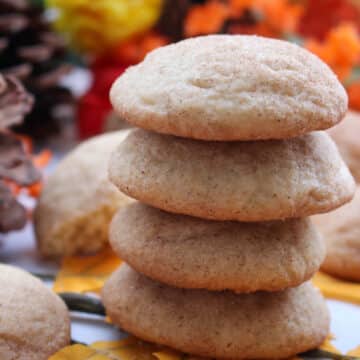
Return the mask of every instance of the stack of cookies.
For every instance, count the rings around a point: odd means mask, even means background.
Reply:
[[[341,120],[347,109],[347,97],[345,91],[329,68],[316,57],[297,46],[286,42],[258,37],[217,35],[190,39],[154,51],[140,64],[129,69],[113,86],[111,96],[115,109],[121,117],[142,129],[134,130],[113,154],[110,163],[110,180],[123,192],[139,201],[120,210],[112,221],[110,236],[113,248],[126,263],[108,281],[103,290],[103,299],[109,315],[114,323],[143,339],[175,348],[187,353],[218,358],[284,358],[319,346],[328,334],[329,318],[323,298],[307,281],[318,269],[325,256],[325,249],[321,238],[307,217],[313,214],[327,212],[349,201],[354,194],[354,181],[329,136],[320,130],[329,128]]]

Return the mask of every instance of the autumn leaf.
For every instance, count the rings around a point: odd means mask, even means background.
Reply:
[[[359,0],[318,0],[314,1],[306,1],[305,11],[301,19],[301,21],[297,30],[302,36],[315,38],[320,40],[324,38],[329,31],[343,22],[351,22],[360,30],[360,4]]]
[[[159,47],[166,45],[170,41],[164,36],[159,34],[154,31],[149,31],[151,32],[134,37],[127,41],[122,42],[114,51],[114,56],[120,61],[118,62],[133,64],[137,63],[143,60],[147,53]]]
[[[330,342],[335,338],[331,335],[329,335],[325,341],[320,347],[320,349],[326,351],[337,354],[341,354],[341,352]]]
[[[205,360],[205,358],[201,358],[191,355],[187,355],[172,349],[159,345],[148,343],[131,336],[125,339],[117,341],[104,341],[96,342],[88,346],[79,344],[68,346],[49,358],[49,360],[111,360]],[[319,358],[324,359],[344,360],[349,359],[355,359],[348,356],[342,355],[334,351],[336,349],[331,346],[329,348],[316,350],[294,357],[288,360],[303,360]],[[356,348],[347,355],[358,356],[360,348]]]
[[[318,287],[325,297],[330,298],[336,299],[342,301],[355,303],[360,305],[360,284],[347,281],[335,278],[327,274],[319,272],[313,277],[313,282],[316,287]]]
[[[64,258],[61,268],[57,275],[54,285],[54,291],[58,293],[63,292],[76,292],[81,293],[90,292],[99,293],[105,281],[120,265],[121,261],[109,247],[94,256],[73,256]]]
[[[228,6],[224,3],[220,1],[216,0],[211,0],[204,4],[197,5],[193,5],[187,16],[185,23],[185,33],[187,37],[192,36],[201,35],[219,32],[224,23],[229,15],[229,10]]]
[[[87,359],[96,360],[159,360],[157,359],[166,360],[171,360],[184,359],[183,355],[174,351],[165,349],[158,345],[148,343],[131,336],[125,339],[117,341],[104,341],[96,342],[88,346],[78,344],[69,346],[63,349],[48,359],[51,360],[85,360]],[[162,354],[162,350],[166,354],[179,354],[179,357],[168,358],[160,357],[154,354]]]
[[[182,354],[174,350],[165,350],[161,351],[155,352],[152,354],[159,360],[180,360],[184,359]]]
[[[95,350],[85,345],[75,344],[77,345],[72,345],[65,348],[61,350],[54,355],[49,358],[49,360],[83,360],[91,358],[91,359],[96,360],[105,360],[112,359],[102,354],[97,354]]]
[[[81,360],[91,359],[130,360],[205,360],[205,358],[201,358],[183,353],[173,349],[164,346],[148,343],[132,336],[127,337],[129,338],[117,341],[102,341],[96,342],[88,346],[86,345],[78,344],[66,347],[49,359],[52,360],[64,360],[68,359]],[[105,316],[105,310],[100,300],[87,295],[70,293],[63,293],[59,294],[64,300],[70,311],[76,311]],[[289,360],[327,359],[340,360],[353,360],[353,357],[342,355],[330,342],[335,338],[330,334],[326,340],[319,349],[313,350],[288,359]],[[355,349],[350,355],[354,355],[359,349]]]
[[[263,14],[265,23],[278,35],[281,35],[285,33],[290,33],[295,31],[296,29],[304,9],[303,5],[299,2],[290,1],[286,0],[257,0],[253,7]]]
[[[352,23],[343,23],[329,31],[323,42],[310,38],[304,42],[304,46],[319,57],[331,67],[333,71],[337,74],[340,80],[344,81],[351,73],[352,68],[358,63],[360,55],[360,38],[356,28]]]
[[[360,357],[360,346],[358,346],[358,347],[348,352],[347,355],[351,356]]]
[[[357,81],[348,86],[347,91],[348,89],[349,101],[350,107],[357,110],[360,110],[360,80]]]

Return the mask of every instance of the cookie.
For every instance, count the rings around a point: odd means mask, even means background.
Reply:
[[[107,171],[110,154],[125,137],[128,132],[122,131],[99,136],[84,142],[67,155],[60,163],[47,180],[38,202],[35,212],[34,219],[38,247],[42,255],[52,257],[82,253],[92,253],[101,249],[108,241],[108,227],[112,217],[118,208],[132,201],[118,190],[109,180]]]
[[[308,219],[293,219],[282,222],[248,223],[211,221],[182,215],[175,215],[138,203],[124,207],[115,215],[110,228],[110,243],[117,254],[137,271],[163,283],[182,288],[196,288],[212,290],[221,290],[228,289],[238,292],[252,292],[260,290],[277,291],[285,288],[297,286],[309,279],[319,268],[325,256],[325,246],[319,234]]]
[[[326,258],[321,268],[325,272],[343,278],[356,281],[360,281],[360,187],[358,187],[354,198],[351,203],[335,211],[325,214],[313,217],[315,224],[323,235],[325,241],[327,246],[327,253]]]
[[[262,221],[305,216],[329,211],[347,202],[352,198],[355,187],[353,178],[340,156],[334,143],[325,132],[317,132],[287,140],[280,140],[245,142],[213,142],[197,141],[166,135],[161,135],[143,130],[134,130],[112,155],[110,162],[110,179],[124,193],[143,202],[166,211],[217,220]]]
[[[140,275],[126,265],[122,265],[110,278],[103,289],[102,296],[107,312],[113,322],[125,330],[145,340],[169,346],[187,353],[215,358],[245,358],[249,359],[286,358],[319,346],[327,336],[329,328],[329,318],[325,303],[320,293],[307,283],[295,288],[281,292],[245,294],[236,294],[232,292],[212,292],[204,290],[188,290],[169,287]]]
[[[47,360],[49,356],[66,346],[70,343],[70,322],[68,310],[65,305],[59,297],[49,289],[38,279],[18,268],[0,264],[0,307],[1,311],[0,332],[0,358],[3,360]]]
[[[234,140],[279,139],[298,136],[311,131],[329,128],[341,120],[346,113],[348,101],[346,92],[330,68],[318,58],[303,48],[285,41],[253,36],[235,35],[214,35],[185,40],[178,43],[157,49],[148,55],[143,62],[128,69],[114,84],[111,90],[111,101],[118,114],[133,125],[158,132],[196,139],[229,141]]]
[[[347,164],[352,174],[357,182],[360,183],[360,144],[359,140],[360,128],[360,113],[349,111],[344,120],[344,121],[335,127],[329,130],[329,133],[337,145],[340,152],[343,158]]]

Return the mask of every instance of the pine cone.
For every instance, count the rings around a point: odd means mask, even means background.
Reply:
[[[31,110],[33,101],[31,96],[26,92],[18,80],[12,77],[4,77],[0,75],[0,233],[22,228],[26,222],[27,217],[25,208],[14,197],[7,184],[8,181],[21,186],[25,186],[30,185],[40,180],[40,174],[34,166],[25,151],[22,142],[7,130],[8,126],[21,123],[25,115]]]
[[[70,66],[64,62],[66,51],[64,40],[52,31],[49,23],[44,16],[44,9],[39,6],[32,5],[30,0],[0,0],[0,71],[6,75],[14,75],[20,79],[35,98],[34,110],[29,114],[25,122],[25,126],[15,129],[18,131],[25,132],[34,137],[40,137],[53,134],[59,131],[61,118],[56,108],[61,105],[74,106],[73,98],[69,90],[58,85],[61,77],[69,71]]]
[[[19,203],[16,200],[9,189],[3,181],[0,181],[0,233],[4,233],[13,230],[18,230],[24,227],[26,223],[27,216],[26,215],[26,209]]]
[[[28,186],[40,180],[40,175],[37,169],[33,166],[31,161],[25,152],[22,143],[14,136],[8,133],[0,133],[0,179],[10,180],[21,186]]]
[[[33,99],[30,95],[25,92],[23,87],[16,78],[9,76],[6,78],[0,76],[0,107],[1,111],[0,114],[0,130],[8,128],[14,125],[18,125],[22,123],[25,114],[29,113],[33,105]]]

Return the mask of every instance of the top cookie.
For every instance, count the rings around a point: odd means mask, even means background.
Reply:
[[[226,141],[239,140],[274,139],[294,137],[310,131],[329,128],[341,120],[347,109],[347,96],[345,90],[327,65],[308,51],[294,44],[283,41],[254,36],[214,35],[190,39],[158,49],[149,54],[141,64],[130,68],[114,83],[110,96],[114,107],[118,114],[134,125],[158,132],[197,139]]]

